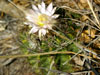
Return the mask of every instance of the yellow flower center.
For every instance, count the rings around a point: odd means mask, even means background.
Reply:
[[[44,14],[42,14],[38,16],[38,20],[37,24],[40,26],[44,26],[45,25],[45,21],[49,20],[48,19],[48,16]]]

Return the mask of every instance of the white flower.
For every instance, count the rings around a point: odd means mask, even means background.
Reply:
[[[54,15],[56,8],[55,6],[53,9],[53,5],[51,2],[46,9],[46,7],[45,3],[43,1],[40,6],[40,3],[37,8],[35,5],[32,5],[32,9],[29,10],[26,14],[26,18],[28,21],[27,25],[28,23],[32,28],[29,33],[34,33],[38,32],[40,40],[42,36],[47,35],[45,34],[49,31],[47,30],[51,30],[53,25],[54,25],[55,21],[55,20],[59,15],[56,14]]]

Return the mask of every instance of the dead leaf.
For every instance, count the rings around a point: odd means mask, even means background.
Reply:
[[[93,45],[95,48],[99,48],[100,50],[100,39],[99,39],[95,41]]]
[[[75,63],[76,64],[82,66],[84,65],[84,61],[82,61],[80,57],[74,57],[73,59]]]
[[[100,4],[100,0],[95,0],[93,1],[97,4]]]
[[[80,40],[86,42],[84,43],[88,43],[92,40],[87,34],[83,33],[82,32]]]
[[[78,5],[80,9],[90,9],[88,5],[87,0],[79,0]]]
[[[91,30],[87,30],[83,31],[88,35],[92,37],[90,38],[95,38],[96,30],[94,29],[89,29]]]
[[[83,15],[81,19],[82,21],[86,21],[88,18],[88,16],[84,15]]]

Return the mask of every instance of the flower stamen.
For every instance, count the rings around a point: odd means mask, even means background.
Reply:
[[[43,27],[44,26],[46,21],[48,21],[48,16],[44,14],[42,14],[38,16],[38,22],[37,23],[38,25]]]

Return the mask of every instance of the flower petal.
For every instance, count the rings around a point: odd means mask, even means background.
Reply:
[[[51,17],[55,19],[59,17],[60,16],[56,14],[52,16]]]
[[[29,16],[26,16],[26,19],[28,19],[28,21],[33,22],[33,17]]]
[[[38,8],[34,5],[32,5],[32,8],[36,11],[38,11]]]
[[[55,13],[56,7],[54,8],[53,8],[52,12],[51,10],[51,15],[53,15]]]
[[[41,5],[44,9],[45,7],[45,3],[43,2],[42,1]]]
[[[49,16],[51,16],[50,12],[48,11],[46,11],[45,14]]]
[[[42,36],[43,35],[45,35],[47,31],[45,30],[47,29],[41,29]]]
[[[47,32],[48,31],[44,29],[40,29],[38,35],[39,33],[39,38],[41,41],[41,37],[45,35]]]
[[[38,4],[38,8],[41,13],[41,8],[42,8],[40,4]]]
[[[46,25],[42,28],[49,29],[51,30],[52,29],[52,25],[48,24],[49,25]]]
[[[41,12],[44,13],[45,13],[45,3],[43,1],[41,4]]]
[[[53,4],[51,2],[48,6],[46,11],[48,11],[50,13],[51,12],[53,8]]]
[[[39,30],[38,34],[39,36],[40,41],[42,36],[41,30]]]
[[[38,4],[39,11],[44,14],[45,12],[45,3],[43,1],[40,6],[40,4]]]
[[[36,26],[31,22],[24,22],[25,25],[29,25],[31,27]]]
[[[30,31],[29,33],[32,34],[30,33],[34,33],[38,31],[38,28],[34,26]]]
[[[36,14],[33,10],[29,10],[26,14],[26,19],[31,22],[34,23],[37,21],[38,14]]]
[[[26,14],[27,16],[27,14],[30,15],[34,14],[34,15],[38,14],[34,11],[35,10],[29,9]]]

